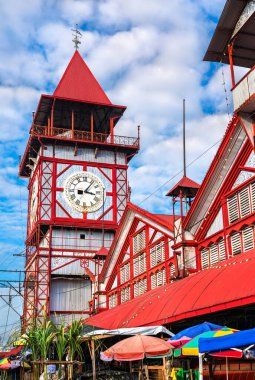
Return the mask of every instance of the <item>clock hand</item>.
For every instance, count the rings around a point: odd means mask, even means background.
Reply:
[[[84,194],[96,195],[94,194],[96,193],[89,192],[85,190],[84,189]]]
[[[90,182],[92,183],[84,190],[87,191],[94,183],[94,181]]]

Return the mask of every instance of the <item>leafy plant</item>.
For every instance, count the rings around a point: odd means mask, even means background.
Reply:
[[[83,325],[81,321],[74,320],[67,330],[68,350],[68,360],[73,361],[76,355],[79,359],[82,359],[83,355],[82,349],[81,346],[82,341],[81,340],[81,334],[83,329]],[[71,364],[69,368],[69,379],[72,379],[73,373],[73,364]]]

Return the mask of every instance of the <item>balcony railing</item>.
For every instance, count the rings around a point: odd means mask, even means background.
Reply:
[[[93,133],[89,131],[75,130],[59,128],[48,128],[48,126],[39,126],[34,124],[30,133],[34,136],[42,136],[51,138],[76,140],[98,144],[117,145],[129,147],[139,148],[139,137],[133,137],[113,135],[100,133]]]
[[[233,95],[234,111],[239,111],[242,106],[242,111],[247,112],[253,111],[250,109],[251,105],[249,101],[253,99],[255,96],[255,65],[235,86],[232,90]]]

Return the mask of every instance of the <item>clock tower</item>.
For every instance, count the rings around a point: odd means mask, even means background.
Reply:
[[[69,323],[73,319],[87,316],[93,311],[92,302],[93,295],[97,290],[97,279],[109,249],[129,197],[129,191],[127,177],[128,161],[139,151],[139,132],[136,138],[115,135],[115,127],[127,107],[112,104],[80,55],[77,49],[52,96],[42,94],[34,116],[26,149],[20,165],[20,175],[29,179],[28,189],[29,193],[26,249],[25,286],[23,325],[24,329],[33,318],[41,318],[45,311],[51,318]]]

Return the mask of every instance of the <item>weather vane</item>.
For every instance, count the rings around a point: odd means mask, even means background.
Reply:
[[[73,37],[74,37],[72,41],[74,42],[75,49],[78,49],[80,44],[81,44],[81,43],[80,39],[82,38],[82,34],[78,29],[78,24],[76,24],[76,28],[75,29],[71,29],[73,33]]]

